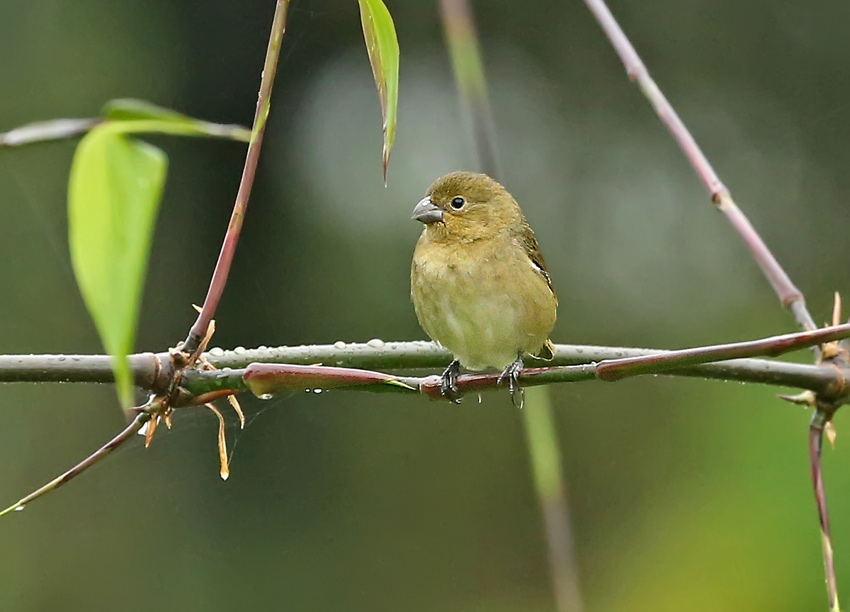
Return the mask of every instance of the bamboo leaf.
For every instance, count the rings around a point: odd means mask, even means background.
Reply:
[[[397,119],[399,60],[399,46],[392,17],[382,0],[358,0],[366,45],[381,104],[383,120],[383,171],[385,184],[390,153],[394,141]]]
[[[68,198],[69,238],[72,264],[79,288],[104,346],[112,358],[118,394],[123,407],[131,406],[133,397],[133,382],[127,358],[134,345],[139,309],[156,215],[158,210],[167,170],[167,157],[162,151],[148,144],[129,137],[113,124],[105,124],[90,131],[81,141],[75,153],[70,174]]]
[[[133,99],[116,99],[105,104],[101,112],[102,116],[109,121],[131,124],[137,127],[119,126],[122,131],[135,131],[160,132],[175,135],[215,137],[224,138],[245,142],[250,140],[251,131],[243,126],[222,124],[203,121],[143,100]]]
[[[128,98],[110,100],[102,107],[101,114],[104,118],[114,121],[144,120],[152,119],[170,121],[195,121],[189,117],[176,111],[150,103],[144,100]]]

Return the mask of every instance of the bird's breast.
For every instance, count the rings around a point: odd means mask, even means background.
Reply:
[[[490,368],[502,369],[515,360],[518,354],[537,351],[545,341],[555,322],[555,299],[545,280],[535,269],[523,250],[513,243],[493,244],[464,243],[457,245],[429,242],[423,234],[414,255],[411,274],[411,293],[418,320],[428,335],[451,351],[465,367],[475,370]]]

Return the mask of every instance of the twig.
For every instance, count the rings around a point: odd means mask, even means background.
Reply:
[[[770,337],[766,339],[671,351],[655,356],[626,358],[600,364],[597,370],[598,378],[611,381],[630,376],[646,373],[657,373],[667,369],[674,369],[682,366],[741,357],[764,356],[777,356],[801,348],[814,346],[842,339],[846,333],[850,331],[850,324],[846,324],[820,329]],[[843,388],[835,391],[839,394],[843,392]]]
[[[472,125],[472,131],[481,167],[489,175],[500,181],[501,173],[493,117],[474,19],[469,0],[441,0],[442,19],[451,56],[456,81],[468,119]],[[552,498],[539,485],[536,489],[546,528],[546,537],[550,558],[550,576],[558,610],[562,612],[580,612],[573,604],[580,602],[575,564],[563,562],[574,558],[573,543],[569,535],[569,511],[564,493],[566,489],[559,471],[549,471],[546,484],[549,494],[557,487],[561,493]],[[529,432],[527,439],[529,454],[536,475],[539,461],[545,456],[549,462],[560,463],[560,455],[548,391],[542,389],[533,394],[536,406],[523,411],[523,417]],[[426,392],[427,386],[420,383],[419,388]],[[529,421],[536,416],[534,424]]]
[[[830,412],[818,409],[814,412],[809,429],[809,447],[810,463],[816,503],[818,509],[821,534],[822,551],[829,608],[830,612],[839,612],[839,607],[834,562],[834,557],[823,477],[822,464],[822,446],[824,429],[832,418],[833,408]]]
[[[120,433],[91,455],[70,469],[41,487],[0,512],[0,517],[13,512],[23,510],[28,504],[42,496],[58,488],[84,472],[133,437],[151,418],[151,414],[147,412],[139,412],[133,421]]]
[[[803,294],[792,282],[744,214],[733,201],[729,191],[721,181],[687,129],[657,85],[603,0],[585,0],[586,5],[594,15],[622,61],[630,79],[636,82],[693,166],[718,208],[726,217],[744,242],[784,306],[790,311],[801,328],[810,331],[817,327],[806,307]],[[823,489],[820,446],[822,434],[811,431],[810,436],[810,459],[822,532],[824,562],[830,607],[833,612],[839,610],[825,495]],[[847,367],[846,354],[834,351],[828,360],[838,369]],[[816,362],[820,363],[824,356],[821,347],[813,347]],[[817,396],[814,401],[819,404],[823,398]]]
[[[721,181],[708,160],[676,112],[650,75],[641,59],[603,0],[583,0],[596,18],[624,65],[629,78],[637,84],[688,159],[711,196],[713,202],[727,218],[741,238],[775,291],[783,306],[790,310],[802,329],[811,330],[817,327],[807,309],[803,294],[792,282],[744,214],[735,204],[728,189]]]
[[[534,482],[546,530],[552,581],[557,610],[575,612],[582,610],[583,606],[577,570],[566,485],[561,468],[561,456],[549,394],[543,388],[527,389],[523,414]]]
[[[72,119],[59,119],[33,123],[15,128],[5,133],[0,133],[0,147],[11,147],[42,142],[71,138],[87,132],[103,122],[103,118]]]
[[[289,0],[277,0],[261,81],[251,136],[241,179],[233,211],[203,306],[184,343],[183,350],[190,355],[197,349],[204,337],[217,308],[226,284],[248,204],[255,176],[271,101],[271,95],[284,31]]]
[[[468,0],[441,0],[440,4],[442,20],[450,54],[457,87],[468,118],[471,124],[473,138],[483,172],[497,179],[502,175],[499,159],[494,122],[473,14]]]

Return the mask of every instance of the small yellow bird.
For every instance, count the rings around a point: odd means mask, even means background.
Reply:
[[[412,217],[425,225],[414,252],[411,273],[411,296],[419,323],[428,335],[451,352],[454,358],[441,377],[442,394],[457,403],[460,393],[455,383],[461,365],[471,370],[495,369],[503,371],[498,381],[508,378],[513,402],[521,406],[522,396],[517,377],[523,368],[523,355],[530,354],[551,360],[555,348],[548,338],[556,320],[557,298],[535,236],[516,201],[500,184],[488,176],[466,172],[453,172],[438,179],[414,208]]]

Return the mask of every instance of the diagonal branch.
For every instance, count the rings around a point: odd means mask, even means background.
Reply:
[[[802,329],[811,330],[817,327],[807,309],[803,294],[793,283],[744,214],[734,202],[728,189],[722,182],[695,140],[663,93],[652,78],[641,59],[603,0],[583,0],[597,20],[623,63],[630,79],[637,84],[681,149],[710,194],[713,202],[726,217],[749,250],[779,298],[783,306],[789,309]]]
[[[217,262],[203,306],[184,343],[183,350],[189,354],[193,354],[205,336],[217,308],[225,287],[235,252],[251,193],[258,163],[271,101],[271,97],[285,25],[289,0],[277,0],[270,37],[265,60],[252,130],[243,171],[232,214]]]
[[[586,4],[597,20],[625,66],[630,79],[635,82],[653,106],[711,195],[713,201],[735,229],[770,283],[781,302],[792,314],[800,327],[808,332],[817,328],[806,306],[803,294],[792,282],[744,214],[737,206],[694,139],[655,82],[603,0],[584,0]],[[823,554],[830,611],[838,611],[838,599],[825,495],[822,478],[821,455],[823,429],[812,426],[809,436],[810,460],[822,533]],[[832,351],[826,356],[824,347],[813,347],[816,362],[820,363],[824,358],[838,370],[848,368],[847,351]],[[829,423],[837,405],[821,393],[811,401],[816,408],[815,417]],[[827,411],[826,405],[833,406]]]
[[[78,476],[125,443],[144,427],[151,418],[151,414],[147,412],[139,412],[131,423],[116,436],[84,460],[38,489],[27,495],[5,509],[0,510],[0,517],[10,513],[24,510],[27,504],[56,489]]]

